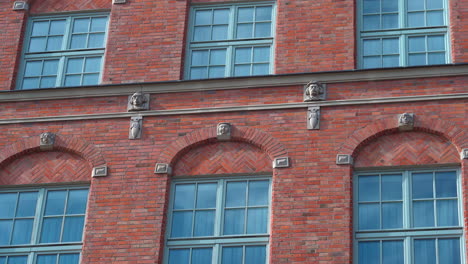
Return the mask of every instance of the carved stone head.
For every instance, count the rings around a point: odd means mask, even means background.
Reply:
[[[229,140],[231,137],[231,124],[229,123],[219,123],[217,126],[217,139],[220,140]]]
[[[304,88],[304,100],[305,102],[310,101],[324,100],[325,98],[325,85],[317,81],[310,81]]]
[[[52,149],[55,142],[55,134],[50,132],[45,132],[40,135],[40,149],[44,150],[48,150]]]
[[[404,113],[400,115],[398,119],[398,126],[401,131],[405,131],[412,130],[414,126],[414,114],[412,113]]]
[[[149,95],[145,94],[144,94],[141,92],[135,92],[133,95],[129,96],[128,105],[128,111],[135,111],[148,110],[149,108]]]

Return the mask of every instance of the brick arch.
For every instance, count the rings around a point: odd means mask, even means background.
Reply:
[[[105,164],[105,160],[98,149],[90,143],[82,139],[57,134],[55,140],[53,151],[68,152],[79,156],[90,163],[94,167]],[[30,137],[16,141],[12,144],[7,146],[0,150],[0,166],[3,166],[22,156],[37,152],[41,152],[39,143],[40,141],[40,135]]]
[[[181,156],[191,150],[203,144],[217,141],[216,136],[216,126],[212,126],[210,127],[202,128],[191,132],[184,136],[179,138],[171,143],[167,147],[159,156],[158,163],[166,163],[174,165]],[[231,133],[231,141],[243,142],[251,144],[257,147],[267,154],[270,159],[274,160],[275,158],[288,156],[288,153],[281,143],[270,135],[258,129],[252,128],[250,127],[232,126]]]

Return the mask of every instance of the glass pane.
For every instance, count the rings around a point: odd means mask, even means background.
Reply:
[[[365,15],[363,18],[363,29],[366,30],[376,30],[381,28],[380,25],[380,15]]]
[[[46,50],[49,51],[56,50],[60,50],[62,45],[62,41],[63,37],[61,36],[51,36],[53,37],[49,37],[47,41],[47,45]]]
[[[385,38],[387,39],[382,39],[383,43],[383,54],[399,54],[399,39],[397,38]]]
[[[390,56],[383,56],[382,59],[383,63],[383,67],[398,67],[399,65],[399,56],[397,55],[392,55]]]
[[[81,75],[72,75],[70,76],[66,76],[65,79],[65,86],[80,86],[81,84]]]
[[[443,0],[427,0],[426,4],[427,4],[426,8],[429,9],[442,9],[443,7]]]
[[[214,210],[211,210],[207,211],[199,211],[195,212],[195,223],[194,236],[212,236],[214,231],[214,222],[215,212]]]
[[[268,212],[268,208],[249,208],[247,212],[247,234],[252,234],[267,233]]]
[[[62,222],[62,217],[54,217],[52,218],[46,218],[43,220],[41,236],[40,243],[49,243],[58,242],[60,241],[60,237]]]
[[[211,19],[212,11],[210,10],[199,10],[195,12],[195,25],[209,25],[212,23]]]
[[[382,15],[382,27],[383,29],[398,28],[398,14],[386,14]]]
[[[360,204],[359,207],[359,228],[360,230],[371,229],[379,229],[380,227],[380,208],[379,204]]]
[[[83,229],[84,225],[84,216],[79,216],[75,217],[66,217],[65,220],[63,235],[62,242],[77,242],[82,240]]]
[[[250,22],[254,21],[254,8],[252,7],[244,7],[238,9],[238,22]]]
[[[227,39],[228,26],[226,25],[215,25],[217,26],[213,26],[212,39],[213,40],[223,40]]]
[[[458,238],[451,238],[449,239],[439,239],[438,242],[438,247],[439,263],[444,263],[457,264],[461,263],[460,248],[460,243]]]
[[[377,175],[373,175],[371,176],[360,176],[358,180],[358,188],[359,192],[358,197],[359,195],[359,201],[378,201],[380,200],[379,195],[379,176]]]
[[[208,264],[212,262],[212,248],[195,248],[193,249],[192,250],[192,259],[191,264]]]
[[[246,192],[247,182],[245,181],[241,181],[237,182],[228,182],[226,188],[226,207],[230,207],[245,206],[246,204]]]
[[[13,218],[15,214],[15,210],[17,197],[17,193],[0,193],[0,218]]]
[[[258,21],[271,21],[272,6],[261,6],[256,8],[255,20]]]
[[[382,206],[382,229],[402,228],[403,217],[402,210],[402,203],[383,203]]]
[[[400,175],[383,175],[382,178],[382,199],[383,201],[388,200],[401,200],[402,198],[402,176]]]
[[[47,255],[38,255],[37,258],[37,264],[55,264],[57,259],[57,254],[49,254]]]
[[[392,0],[382,0],[382,12],[397,12],[398,10],[398,1]]]
[[[234,76],[249,76],[250,74],[250,65],[236,65],[234,71]]]
[[[412,1],[407,1],[408,3],[408,10],[411,11],[424,10],[424,4],[425,0],[410,0]]]
[[[192,66],[201,66],[208,65],[208,50],[205,50],[201,51],[192,51],[192,57],[191,62]]]
[[[191,211],[187,211],[189,212],[174,212],[172,216],[172,224],[171,237],[191,237],[192,235],[192,218],[193,212]]]
[[[190,74],[190,78],[193,79],[198,79],[207,78],[207,70],[204,66],[203,68],[192,68]]]
[[[253,71],[252,75],[265,75],[269,74],[269,64],[254,64],[253,67]]]
[[[408,64],[409,66],[426,65],[426,54],[409,54],[409,60]]]
[[[106,31],[106,29],[107,17],[94,17],[96,18],[92,18],[91,23],[91,31],[94,32],[102,32]]]
[[[437,206],[437,218],[438,226],[458,226],[458,209],[457,200],[440,200],[436,202]]]
[[[8,263],[6,264],[27,264],[27,258],[29,257],[25,256],[12,256],[8,257]]]
[[[260,38],[261,37],[270,37],[271,35],[271,23],[267,22],[269,23],[256,23],[255,26],[255,33],[254,37]]]
[[[33,225],[33,219],[17,219],[14,224],[13,235],[11,244],[29,244],[31,241],[31,236]]]
[[[427,37],[428,45],[428,51],[445,51],[445,39],[444,35],[437,35],[433,36],[429,36]]]
[[[246,246],[245,249],[245,264],[265,264],[266,262],[266,247],[264,246]]]
[[[89,73],[94,72],[100,72],[101,66],[101,57],[88,57],[87,59],[86,57],[84,71],[85,72]]]
[[[414,173],[412,176],[412,185],[413,199],[428,198],[433,198],[433,184],[432,173]]]
[[[39,78],[24,78],[22,88],[24,89],[28,89],[39,88]]]
[[[78,18],[80,19],[75,19],[73,25],[73,33],[79,33],[88,32],[90,19],[88,18]]]
[[[85,74],[83,77],[83,81],[82,85],[94,85],[99,83],[99,74]]]
[[[425,27],[424,12],[416,12],[414,13],[408,13],[408,26],[411,27]]]
[[[380,11],[380,0],[364,0],[363,5],[363,12],[364,14],[375,13],[379,13]]]
[[[372,57],[364,57],[363,60],[363,68],[377,68],[382,67],[381,61],[381,57],[379,56],[374,56]]]
[[[436,264],[435,240],[436,239],[416,239],[418,240],[414,240],[414,257],[415,263],[434,264]]]
[[[40,88],[50,88],[55,87],[56,83],[56,77],[42,77],[40,83]]]
[[[5,264],[6,262],[6,257],[4,257],[0,256],[0,264]]]
[[[100,48],[104,46],[104,33],[96,33],[94,34],[90,34],[89,37],[88,48]]]
[[[211,39],[211,27],[209,26],[196,26],[194,29],[194,33],[193,40],[196,41],[206,41]]]
[[[175,188],[174,209],[190,209],[194,208],[195,192],[195,184],[176,184]]]
[[[382,264],[404,264],[403,242],[404,241],[383,241],[382,244]]]
[[[51,21],[49,33],[51,35],[63,35],[65,30],[65,26],[66,20],[62,19],[64,20],[55,20]]]
[[[12,231],[13,221],[11,220],[0,220],[0,234],[2,234],[0,237],[0,245],[9,245],[10,237]]]
[[[85,34],[81,34],[77,35],[73,35],[71,39],[71,44],[70,48],[72,49],[76,49],[85,48],[88,46],[86,45],[87,35]]]
[[[34,37],[36,38],[31,38],[29,48],[29,52],[41,52],[46,50],[46,37]]]
[[[39,21],[37,22],[33,22],[32,31],[31,36],[44,36],[48,35],[49,29],[49,21]]]
[[[210,51],[210,65],[225,65],[226,63],[226,49],[214,49]]]
[[[371,39],[369,40],[364,40],[363,43],[363,52],[364,56],[374,55],[378,55],[382,54],[381,44],[381,40],[379,39]]]
[[[225,67],[223,66],[218,66],[214,67],[210,67],[209,70],[209,78],[221,78],[225,76]]]
[[[270,47],[254,47],[253,53],[253,61],[256,62],[269,62],[270,52]]]
[[[217,184],[215,183],[204,183],[202,184],[198,184],[197,197],[196,208],[215,208],[216,206],[216,198]]]
[[[45,214],[43,215],[63,215],[64,213],[64,208],[67,191],[61,191],[63,190],[59,191],[48,191],[47,195],[46,204]]]
[[[249,191],[248,204],[249,206],[262,205],[268,205],[269,189],[269,181],[250,181],[249,184]]]
[[[253,35],[253,25],[252,23],[249,23],[245,24],[238,24],[237,29],[237,38],[251,38]]]
[[[376,264],[380,263],[380,248],[379,241],[373,241],[371,242],[359,242],[358,247],[358,263],[361,264]]]
[[[457,177],[455,171],[450,171],[452,172],[436,172],[435,176],[436,186],[436,196],[437,198],[448,197],[457,197]]]
[[[42,74],[43,75],[57,75],[58,66],[59,62],[58,58],[57,60],[45,60],[43,65]]]
[[[443,12],[444,11],[429,11],[431,12],[427,12],[427,26],[439,26],[444,25]]]
[[[66,73],[81,73],[83,70],[83,64],[84,58],[72,58],[68,60],[67,66]]]
[[[417,202],[413,202],[413,222],[414,220],[413,226],[416,227],[432,227],[435,225],[434,220],[434,206],[433,201],[415,201]]]
[[[226,211],[225,209],[224,224],[224,230],[223,234],[225,235],[240,234],[244,234],[244,228],[245,210],[243,209],[227,209]]]
[[[425,41],[425,37],[423,36],[421,37],[409,37],[408,40],[409,48],[409,52],[422,52],[426,51]]]
[[[24,76],[40,76],[42,71],[42,61],[30,61],[26,63],[25,72]]]
[[[213,23],[216,24],[228,24],[229,22],[229,9],[216,9],[215,11],[214,9],[214,14]]]
[[[252,48],[248,47],[250,48],[237,48],[235,52],[235,62],[236,64],[241,63],[250,63],[251,61]]]
[[[59,259],[59,264],[78,264],[79,262],[79,255],[78,253],[75,253],[71,254],[60,254]]]
[[[428,56],[428,64],[430,65],[441,64],[445,64],[445,53],[429,53]]]
[[[242,263],[242,257],[243,259],[242,253],[242,247],[223,247],[222,250],[222,264],[237,264]]]
[[[169,264],[174,264],[189,263],[190,257],[189,259],[190,254],[190,250],[188,249],[173,249],[169,250]]]

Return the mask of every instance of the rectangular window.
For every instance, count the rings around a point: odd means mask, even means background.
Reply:
[[[360,57],[359,68],[375,68],[443,64],[449,63],[450,59],[447,31],[447,0],[359,0],[359,8],[359,50]]]
[[[83,232],[88,196],[88,187],[71,187],[69,188],[46,188],[22,190],[8,190],[0,192],[0,264],[75,264],[79,263]]]
[[[24,89],[51,88],[65,86],[73,86],[94,85],[99,84],[104,53],[108,19],[108,14],[101,14],[85,15],[81,14],[77,15],[50,17],[38,17],[32,18],[28,25],[25,41],[25,45],[23,53],[23,58],[18,81],[18,89]]]
[[[219,179],[192,181],[178,181],[173,184],[169,213],[169,224],[166,243],[166,264],[196,264],[215,263],[224,264],[245,263],[266,264],[269,239],[270,182],[270,178],[250,178],[246,179]]]
[[[239,76],[265,75],[271,73],[274,29],[274,5],[270,3],[242,4],[196,7],[191,10],[189,41],[188,46],[186,79],[200,79]]]
[[[425,263],[442,264],[446,263],[457,264],[466,263],[462,260],[463,236],[463,222],[461,218],[461,194],[459,174],[457,170],[437,170],[435,171],[407,171],[391,173],[365,173],[357,175],[355,179],[355,240],[356,258],[355,263],[362,264],[368,263],[377,264],[396,264]]]

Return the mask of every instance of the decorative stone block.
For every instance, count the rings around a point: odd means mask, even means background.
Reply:
[[[57,136],[53,133],[49,132],[45,132],[40,135],[40,149],[43,150],[52,150],[55,142],[55,137]]]
[[[352,165],[353,163],[353,159],[351,155],[347,154],[338,154],[336,158],[336,164],[341,165]]]
[[[465,148],[464,150],[463,148],[460,154],[461,154],[461,159],[468,159],[468,148]]]
[[[307,129],[311,130],[315,130],[320,129],[320,107],[310,107],[308,108],[307,117]]]
[[[113,0],[113,4],[124,4],[128,1],[125,0]]]
[[[103,177],[107,176],[108,171],[107,166],[101,166],[97,167],[94,167],[92,171],[92,177]]]
[[[304,102],[315,101],[325,100],[326,98],[326,84],[323,84],[317,81],[311,81],[304,86]]]
[[[171,174],[172,172],[172,168],[168,165],[170,164],[162,163],[157,163],[155,167],[155,169],[154,173],[157,174]]]
[[[142,120],[143,120],[142,116],[137,116],[135,117],[131,117],[130,123],[129,134],[129,139],[137,139],[141,138],[142,130]]]
[[[275,158],[273,162],[273,168],[286,168],[290,167],[289,158],[290,157],[278,157],[280,158]]]
[[[217,139],[225,141],[226,140],[230,140],[231,138],[231,132],[232,128],[230,123],[219,123],[217,126]]]
[[[149,102],[150,98],[149,94],[144,94],[141,92],[135,92],[134,94],[129,96],[128,98],[127,111],[140,111],[149,110]]]
[[[398,116],[398,127],[400,131],[409,131],[413,130],[414,124],[414,114],[412,113],[404,113]]]
[[[23,10],[27,10],[28,8],[28,4],[24,1],[15,1],[13,5],[13,10],[18,11]]]

